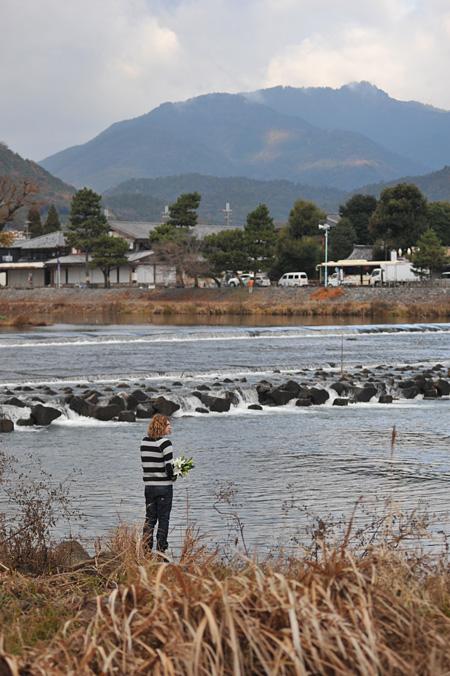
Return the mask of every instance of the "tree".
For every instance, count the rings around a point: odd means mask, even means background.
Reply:
[[[69,245],[85,253],[86,284],[89,284],[89,255],[93,249],[98,239],[108,233],[108,227],[107,220],[103,213],[101,205],[101,196],[88,188],[83,188],[73,195],[66,238]]]
[[[369,226],[370,220],[377,206],[377,202],[376,198],[370,195],[356,194],[349,199],[345,204],[340,206],[339,211],[341,217],[348,219],[356,233],[355,243],[364,244],[369,244],[373,243],[373,237],[369,230]]]
[[[48,211],[46,220],[43,226],[43,230],[44,234],[46,234],[57,231],[61,229],[61,225],[58,213],[55,206],[51,205]]]
[[[348,218],[341,218],[337,225],[330,229],[329,234],[329,260],[339,260],[347,257],[353,251],[353,246],[357,240],[355,228]]]
[[[444,201],[430,202],[427,204],[427,220],[428,226],[434,230],[439,238],[445,246],[450,246],[450,202]]]
[[[27,220],[28,232],[31,238],[35,238],[40,236],[43,234],[43,230],[39,208],[35,207],[31,207],[28,212],[27,216]]]
[[[0,176],[0,230],[2,230],[5,224],[9,222],[21,207],[29,206],[38,190],[37,186],[33,183],[27,180],[21,181],[17,181],[8,176]]]
[[[105,288],[110,288],[110,274],[112,269],[125,265],[128,261],[126,254],[128,250],[128,243],[122,238],[104,234],[96,239],[91,250],[92,257],[91,262],[91,267],[96,267],[100,268],[104,276],[104,284]]]
[[[288,222],[289,236],[293,238],[298,239],[304,236],[314,236],[318,234],[318,226],[320,222],[325,220],[326,214],[321,210],[312,202],[299,199],[295,202],[293,207],[290,212]]]
[[[197,191],[192,193],[184,193],[179,196],[175,202],[169,206],[169,217],[168,224],[179,227],[194,227],[197,223],[198,215],[196,210],[200,207],[201,196]]]
[[[201,246],[199,240],[192,234],[188,228],[178,227],[169,222],[158,226],[149,234],[149,240],[155,253],[162,261],[175,266],[177,278],[177,283],[181,286],[185,287],[185,274],[194,277],[195,285],[198,286],[198,276],[203,273],[206,267],[201,255]]]
[[[235,275],[240,270],[245,270],[249,269],[249,258],[246,249],[246,239],[244,231],[240,228],[236,228],[209,235],[204,238],[202,248],[203,253],[209,265],[209,271],[211,275],[215,280],[218,286],[220,286],[219,277],[224,271],[232,271]]]
[[[381,194],[377,207],[370,220],[369,229],[374,239],[379,238],[383,240],[385,248],[389,247],[405,249],[415,244],[426,228],[427,218],[427,204],[426,199],[415,185],[402,183],[385,189]]]
[[[441,272],[444,267],[450,262],[446,254],[446,249],[443,247],[439,238],[433,229],[428,228],[421,236],[417,242],[417,247],[411,258],[414,268],[414,272],[419,275],[432,277],[434,273]]]
[[[246,224],[244,228],[245,251],[248,258],[248,264],[245,269],[247,268],[255,271],[262,270],[266,271],[272,267],[274,262],[275,248],[277,238],[274,223],[268,208],[265,204],[261,204],[247,215]]]
[[[289,227],[284,227],[280,233],[277,244],[277,249],[275,263],[271,271],[271,277],[278,278],[286,272],[295,271],[304,271],[311,277],[315,276],[316,272],[316,266],[320,263],[323,258],[323,253],[322,246],[318,237],[306,236],[299,239],[290,237],[289,232]]]

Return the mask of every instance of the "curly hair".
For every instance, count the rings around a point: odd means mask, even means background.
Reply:
[[[153,440],[158,439],[164,436],[167,425],[169,423],[169,419],[167,416],[160,414],[155,414],[151,420],[148,426],[147,435]]]

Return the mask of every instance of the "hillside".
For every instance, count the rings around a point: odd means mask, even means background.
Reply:
[[[358,192],[374,195],[378,197],[384,188],[393,186],[399,183],[411,183],[416,185],[430,201],[450,201],[450,166],[446,166],[442,169],[425,175],[415,176],[408,176],[402,177],[394,181],[374,184],[362,187]]]
[[[0,143],[0,175],[5,175],[22,180],[27,179],[38,185],[39,191],[36,197],[36,201],[42,208],[53,203],[61,213],[67,211],[72,196],[75,191],[73,187],[65,183],[48,172],[35,162],[23,158],[9,149],[5,144]]]
[[[266,180],[281,179],[318,186],[327,185],[344,190],[380,180],[389,180],[406,173],[419,173],[427,169],[422,163],[404,158],[363,135],[344,129],[320,128],[302,118],[300,110],[295,114],[285,114],[242,95],[210,94],[179,103],[166,103],[140,117],[116,123],[85,144],[64,150],[44,160],[41,164],[49,171],[78,186],[86,184],[103,191],[131,178],[147,178],[189,173],[199,173],[222,177],[237,176]]]
[[[323,129],[344,129],[364,135],[394,152],[423,165],[423,170],[413,173],[418,174],[450,164],[450,112],[438,109],[413,101],[400,101],[391,97],[385,92],[366,82],[347,84],[338,89],[326,87],[308,88],[276,87],[247,94],[249,100],[255,100],[285,115],[300,115],[305,120]]]
[[[260,203],[266,203],[275,219],[279,221],[285,221],[294,202],[300,198],[313,201],[327,212],[336,212],[340,204],[345,201],[347,194],[336,189],[313,187],[286,181],[261,181],[244,178],[221,178],[196,174],[149,179],[132,179],[107,192],[103,197],[105,205],[113,211],[118,218],[126,220],[158,220],[166,204],[172,203],[180,193],[198,191],[202,196],[199,214],[201,222],[223,223],[223,212],[226,202],[230,202],[232,210],[231,223],[238,224],[245,222],[246,215]]]

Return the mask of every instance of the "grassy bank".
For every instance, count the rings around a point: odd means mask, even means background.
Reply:
[[[332,674],[416,674],[437,676],[450,671],[450,572],[443,560],[432,561],[424,555],[400,553],[394,546],[368,546],[364,552],[352,550],[345,539],[329,548],[323,542],[316,550],[285,556],[281,553],[260,563],[247,558],[224,559],[203,547],[200,539],[189,532],[178,563],[168,563],[143,553],[139,537],[122,528],[95,558],[68,571],[33,577],[3,566],[0,581],[3,674],[42,674],[59,676],[90,674]]]
[[[0,295],[0,325],[7,326],[36,325],[58,322],[73,322],[75,316],[80,321],[94,321],[105,323],[136,321],[149,322],[180,317],[197,317],[199,322],[206,318],[237,317],[247,317],[358,318],[365,320],[387,320],[391,319],[416,321],[446,319],[450,318],[450,287],[425,287],[417,286],[410,288],[374,289],[370,288],[325,289],[315,288],[287,289],[257,289],[250,295],[246,289],[164,289],[152,290],[130,289],[69,289],[1,290]]]

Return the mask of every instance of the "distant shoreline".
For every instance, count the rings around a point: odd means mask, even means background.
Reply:
[[[293,289],[257,288],[250,295],[247,289],[218,288],[214,289],[175,288],[150,290],[137,288],[99,289],[50,288],[24,290],[0,289],[0,327],[90,322],[103,324],[120,323],[175,323],[185,319],[190,323],[204,323],[215,319],[251,317],[270,323],[270,318],[323,318],[332,321],[347,319],[371,321],[450,321],[450,285],[444,286],[417,286],[390,288],[377,288],[357,287],[342,289],[327,289],[313,287]]]

